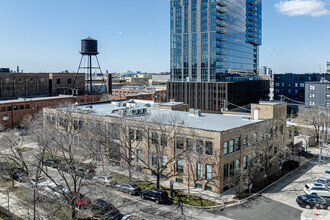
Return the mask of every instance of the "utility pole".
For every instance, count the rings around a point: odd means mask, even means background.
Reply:
[[[187,201],[190,201],[190,166],[189,165],[190,165],[188,160],[188,198]]]

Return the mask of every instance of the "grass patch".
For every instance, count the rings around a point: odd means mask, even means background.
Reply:
[[[0,182],[0,187],[4,188],[8,188],[12,186],[12,180],[6,179],[2,180]]]
[[[63,161],[65,160],[64,157],[49,153],[50,152],[45,152],[44,155],[44,160],[49,159],[57,159]]]
[[[21,153],[24,153],[29,151],[33,149],[32,148],[26,147],[21,147],[23,148],[18,148],[17,151]]]
[[[64,220],[70,220],[71,218],[71,209],[68,205],[64,204],[58,202],[58,199],[54,199],[50,197],[48,197],[40,193],[37,194],[39,194],[39,198],[37,198],[38,196],[36,195],[36,199],[38,199],[37,205],[39,209],[43,210],[45,213],[54,215],[55,216],[59,219]],[[29,204],[33,204],[34,203],[34,199],[33,190],[27,188],[17,189],[16,195],[19,199],[24,201]]]
[[[190,201],[188,201],[188,194],[184,192],[177,190],[173,190],[173,197],[174,201],[194,206],[204,207],[211,206],[219,205],[220,204],[209,200],[203,199],[199,197],[194,195],[190,195]],[[132,179],[136,184],[140,186],[142,190],[154,188],[156,188],[156,184],[146,181],[141,181],[134,179]],[[113,172],[112,171],[111,176],[119,182],[127,182],[129,178],[124,175]],[[167,191],[169,196],[170,196],[170,189],[162,187],[162,189],[166,190]]]

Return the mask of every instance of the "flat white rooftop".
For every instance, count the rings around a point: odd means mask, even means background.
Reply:
[[[179,111],[173,111],[159,108],[158,104],[153,105],[153,102],[142,102],[141,100],[138,102],[134,102],[136,105],[135,109],[142,108],[147,108],[147,114],[140,116],[131,116],[126,118],[140,120],[152,121],[152,116],[162,115],[166,115],[178,117],[178,126],[181,126],[210,131],[223,131],[232,129],[256,123],[263,121],[264,120],[254,120],[245,115],[225,115],[217,114],[203,113],[198,117],[187,112]],[[82,111],[77,110],[79,113],[103,116],[121,117],[118,111],[116,111],[118,102],[113,101],[112,103],[108,103],[94,104],[86,106],[80,106],[76,107]],[[67,110],[72,111],[77,111],[73,108],[67,108]],[[83,111],[84,108],[88,109],[88,111]]]

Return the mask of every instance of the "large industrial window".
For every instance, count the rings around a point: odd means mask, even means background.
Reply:
[[[182,137],[177,137],[176,140],[176,148],[179,149],[183,149],[184,147],[184,138]]]
[[[234,162],[233,160],[230,164],[230,176],[231,178],[234,174]]]
[[[152,143],[154,146],[158,146],[158,133],[154,132],[152,134]]]
[[[193,151],[193,140],[191,138],[187,138],[186,141],[187,147],[187,151]]]
[[[56,83],[57,81],[57,84],[60,84],[61,82],[60,83],[61,79],[57,79]]]
[[[225,181],[228,177],[228,164],[225,164],[224,167],[224,179]]]
[[[230,153],[233,153],[234,151],[234,140],[230,140]]]
[[[184,172],[184,163],[183,159],[178,159],[177,162],[177,171],[180,175],[181,174]]]
[[[196,149],[197,153],[202,154],[203,154],[203,146],[204,144],[202,140],[197,140],[196,143]]]
[[[227,155],[228,153],[228,142],[224,142],[224,155]]]
[[[208,180],[212,180],[212,165],[206,165],[206,179]]]
[[[237,137],[236,140],[236,151],[239,151],[240,149],[240,137]]]
[[[67,82],[69,83],[67,84],[71,84],[72,82],[71,78],[69,78]]]
[[[136,130],[136,140],[138,141],[142,141],[142,131],[138,130]]]
[[[138,148],[137,153],[137,159],[138,163],[142,163],[142,160],[143,154],[142,150],[139,150]]]
[[[212,155],[213,153],[213,146],[211,141],[206,141],[205,144],[205,154]]]
[[[198,179],[203,178],[203,164],[201,163],[197,163],[197,178],[200,178]]]
[[[161,145],[162,147],[166,147],[167,145],[167,138],[166,134],[161,134]]]

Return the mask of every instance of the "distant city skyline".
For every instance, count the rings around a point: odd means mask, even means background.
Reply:
[[[23,72],[57,72],[66,70],[77,71],[80,58],[80,40],[89,36],[98,40],[100,53],[99,60],[103,72],[126,72],[126,70],[148,72],[164,72],[170,70],[170,0],[129,0],[125,1],[101,0],[91,2],[86,0],[56,1],[36,1],[0,0],[1,11],[0,16],[0,67],[8,67],[15,71],[18,64]],[[263,37],[260,49],[260,65],[272,68],[274,73],[291,72],[297,73],[312,72],[325,72],[326,61],[330,61],[330,45],[328,37],[330,33],[328,26],[330,21],[329,8],[329,0],[277,0],[269,1],[263,0]]]

